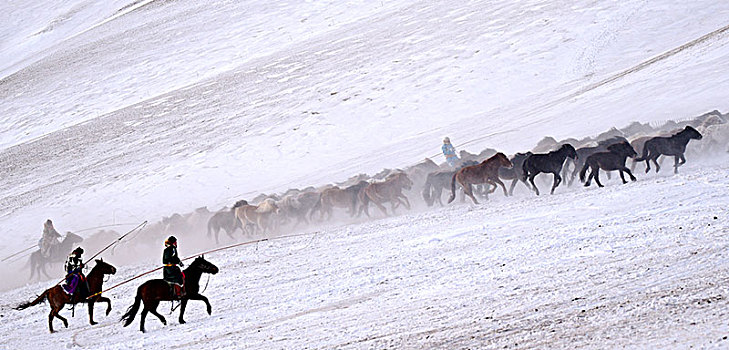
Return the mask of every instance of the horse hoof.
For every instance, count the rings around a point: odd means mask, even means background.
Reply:
[[[210,316],[212,314],[212,310],[210,309],[207,310],[207,311]]]
[[[179,323],[182,324],[186,324],[186,321],[182,320],[180,320]]]
[[[98,323],[94,321],[90,321],[91,326],[92,325],[94,325],[98,324]]]

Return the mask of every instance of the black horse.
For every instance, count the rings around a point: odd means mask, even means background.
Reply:
[[[648,173],[650,169],[650,161],[652,160],[656,167],[656,172],[660,171],[660,166],[656,160],[662,155],[674,156],[674,173],[678,173],[678,167],[682,165],[686,162],[684,155],[688,142],[692,139],[701,140],[702,136],[697,130],[690,126],[686,126],[683,130],[669,137],[654,137],[645,142],[641,158],[636,158],[636,161],[646,161],[646,168],[645,172]]]
[[[553,194],[556,187],[561,183],[562,179],[560,173],[566,158],[575,159],[577,156],[576,151],[572,145],[568,143],[562,145],[558,150],[550,152],[546,154],[533,154],[527,157],[522,166],[523,173],[522,178],[524,182],[528,178],[534,189],[537,195],[539,195],[539,191],[533,179],[540,173],[552,173],[554,176],[554,182],[550,193]]]
[[[166,319],[156,311],[160,301],[168,301],[177,300],[171,286],[165,280],[159,279],[153,279],[145,282],[138,288],[134,303],[121,318],[125,327],[132,323],[143,301],[144,307],[141,313],[140,326],[140,331],[145,332],[144,325],[147,313],[150,312],[159,318],[162,323],[166,326]],[[198,257],[184,270],[186,295],[180,299],[181,301],[179,320],[180,325],[186,323],[183,318],[188,300],[201,300],[206,304],[208,315],[213,311],[211,305],[206,297],[200,294],[200,288],[199,283],[202,273],[207,273],[216,274],[219,270],[215,265],[204,259],[204,257]]]
[[[574,165],[574,168],[568,177],[568,166],[565,164],[563,175],[567,181],[567,185],[571,186],[581,169],[584,167],[586,159],[591,155],[595,153],[607,151],[609,146],[624,142],[628,142],[628,140],[620,136],[615,136],[608,139],[604,140],[598,142],[597,146],[583,147],[576,149],[577,157],[571,161]],[[610,178],[610,174],[608,171],[608,178]],[[570,163],[569,159],[566,163]]]
[[[437,172],[428,173],[422,193],[423,198],[428,206],[433,206],[436,201],[442,206],[444,206],[441,199],[443,191],[448,189],[451,183],[451,180],[456,171],[437,171]]]
[[[523,164],[526,159],[534,153],[528,152],[526,153],[516,153],[510,160],[514,166],[512,168],[508,168],[504,167],[499,168],[499,178],[506,180],[513,180],[510,186],[509,195],[512,196],[514,189],[516,185],[520,180],[531,190],[530,186],[523,175]]]
[[[83,238],[71,232],[67,232],[66,236],[60,243],[50,247],[48,257],[44,257],[39,249],[32,253],[29,258],[29,263],[31,271],[29,279],[32,280],[37,275],[40,280],[42,272],[47,278],[52,278],[46,270],[46,265],[64,262],[63,261],[67,258],[69,253],[73,250],[74,246],[83,241]]]
[[[624,173],[628,173],[632,182],[637,180],[625,164],[628,157],[635,157],[637,154],[631,145],[627,141],[607,146],[608,152],[598,152],[588,156],[580,172],[580,180],[585,182],[584,185],[585,187],[589,186],[593,178],[599,187],[603,187],[599,179],[599,170],[602,169],[607,171],[618,170],[624,184],[628,182],[624,178]],[[585,175],[589,167],[591,172],[586,181],[585,181]]]

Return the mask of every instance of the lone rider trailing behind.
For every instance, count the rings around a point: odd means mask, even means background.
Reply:
[[[42,236],[39,242],[39,246],[41,255],[46,258],[50,257],[51,253],[52,247],[60,244],[59,238],[62,236],[56,231],[52,222],[49,218],[44,224]]]
[[[184,275],[180,268],[180,267],[184,265],[180,259],[177,252],[177,238],[171,235],[165,242],[165,248],[163,254],[163,279],[172,285],[174,293],[177,298],[181,298],[185,296],[184,283]]]

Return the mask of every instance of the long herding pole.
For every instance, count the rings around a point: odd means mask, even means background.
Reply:
[[[140,230],[149,222],[145,220],[145,221],[140,224],[134,228],[118,238],[87,260],[88,261],[90,261],[114,245],[118,243],[127,236],[133,232]]]
[[[283,236],[270,238],[266,238],[234,244],[191,255],[180,260],[184,261],[207,254],[240,246],[272,240],[297,237],[301,236],[314,235],[318,234],[318,232],[313,232],[309,233],[305,233]],[[161,266],[151,270],[143,273],[121,282],[113,286],[101,291],[91,295],[86,298],[89,299],[115,288],[132,281],[136,279],[161,269],[165,266]]]
[[[37,245],[33,245],[20,251],[0,260],[1,261],[5,261],[9,259],[25,252],[36,247],[37,247]]]

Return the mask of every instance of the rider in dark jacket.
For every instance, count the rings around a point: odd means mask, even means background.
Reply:
[[[80,283],[85,283],[85,277],[82,272],[84,265],[81,255],[82,255],[84,251],[82,247],[77,247],[69,256],[65,264],[66,276],[66,283],[63,287],[65,291],[69,294],[73,295]]]
[[[162,261],[164,266],[163,271],[163,279],[172,284],[175,293],[177,297],[182,297],[185,295],[184,286],[184,275],[179,267],[184,266],[177,253],[177,238],[171,235],[165,242],[165,248]]]

